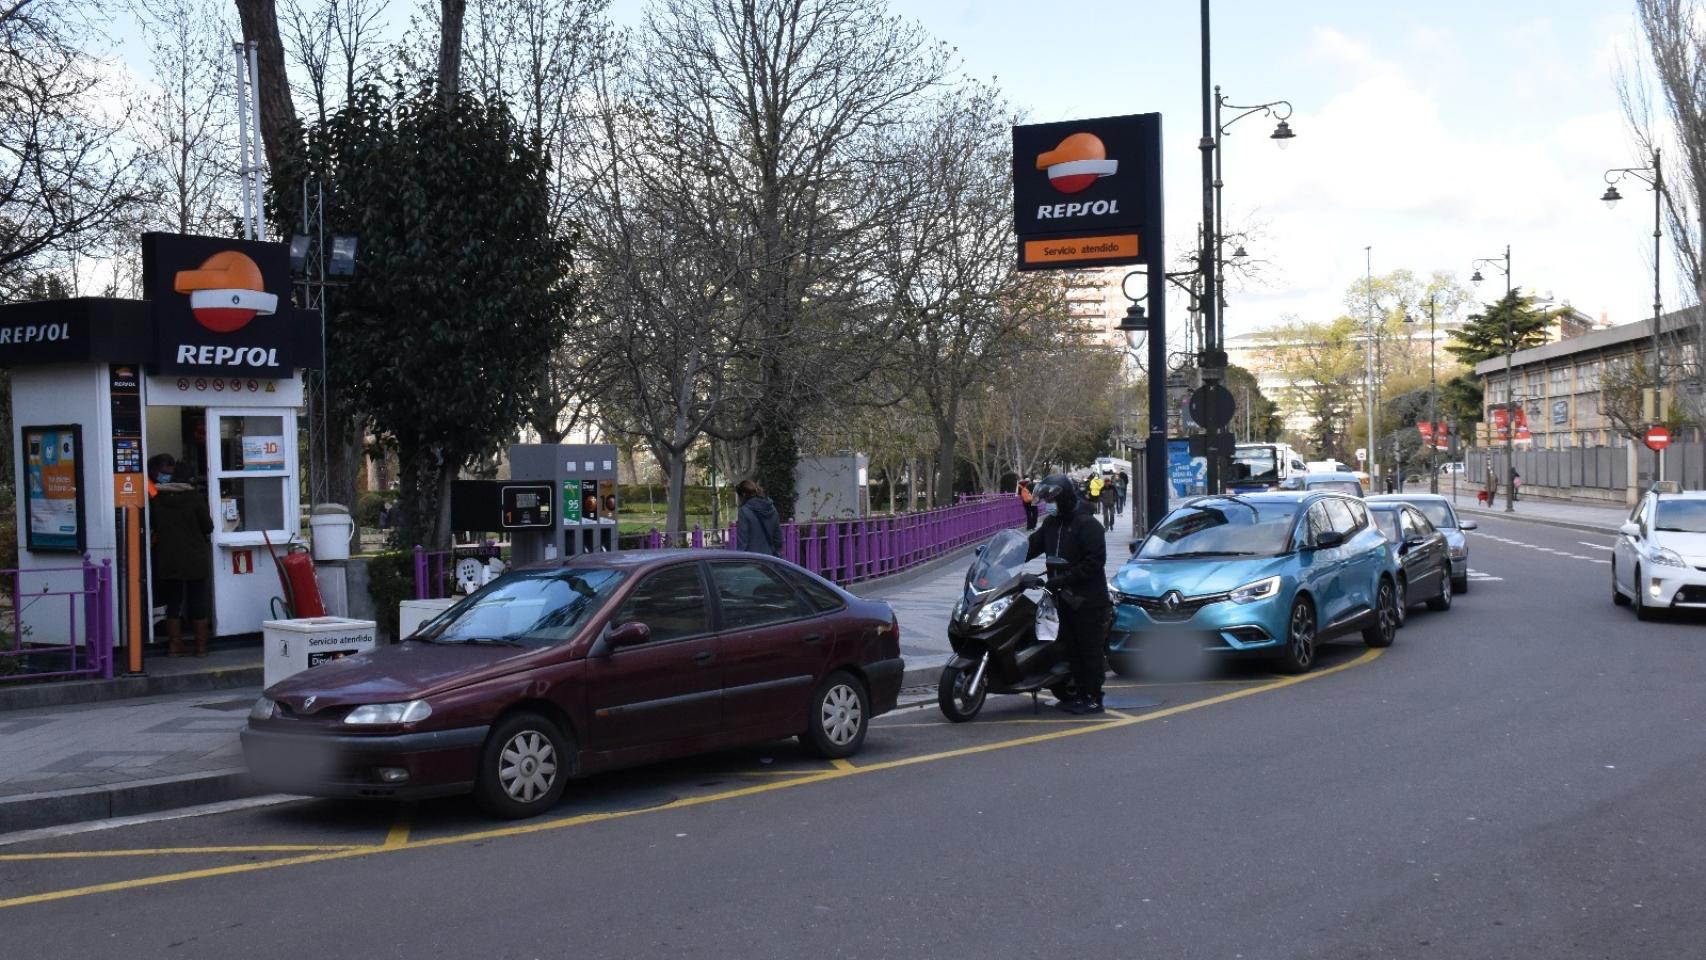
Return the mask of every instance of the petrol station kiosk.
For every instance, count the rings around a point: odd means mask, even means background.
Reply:
[[[280,581],[266,541],[281,547],[299,538],[302,485],[298,417],[304,403],[303,372],[323,363],[320,314],[293,307],[287,244],[150,232],[143,237],[145,299],[79,298],[0,305],[0,366],[10,369],[11,443],[21,570],[72,567],[84,558],[115,567],[115,664],[139,670],[142,650],[153,634],[146,464],[155,454],[170,453],[180,465],[178,474],[204,494],[213,523],[210,579],[214,636],[257,633],[274,612]],[[73,633],[64,605],[20,610],[21,623],[34,639],[56,639]],[[35,585],[60,577],[81,579],[75,570],[31,579]]]

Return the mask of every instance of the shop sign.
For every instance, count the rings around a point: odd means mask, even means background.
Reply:
[[[1013,127],[1014,221],[1018,242],[1018,267],[1022,270],[1141,264],[1152,251],[1144,235],[1160,224],[1160,115],[1154,113]]]
[[[143,235],[145,297],[152,303],[155,338],[154,365],[158,372],[202,375],[215,378],[286,376],[297,367],[295,317],[289,301],[290,277],[287,244],[149,232]]]
[[[242,458],[242,469],[248,471],[283,471],[285,467],[285,438],[281,436],[255,435],[243,437],[241,446]]]

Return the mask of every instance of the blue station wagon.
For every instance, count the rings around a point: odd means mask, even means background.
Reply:
[[[1189,636],[1204,651],[1273,657],[1286,672],[1305,673],[1315,663],[1319,642],[1358,630],[1369,647],[1389,647],[1401,623],[1396,590],[1398,567],[1393,547],[1371,521],[1366,505],[1359,498],[1335,493],[1275,492],[1198,498],[1174,510],[1142,540],[1108,586],[1117,607],[1109,641],[1110,659],[1117,673],[1132,674],[1147,644]]]

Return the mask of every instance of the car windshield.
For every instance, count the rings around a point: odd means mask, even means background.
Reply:
[[[1706,499],[1659,499],[1654,527],[1657,532],[1706,533]]]
[[[1348,480],[1324,480],[1308,483],[1307,488],[1312,491],[1322,491],[1347,494],[1360,497],[1364,493],[1357,482]]]
[[[1449,504],[1441,501],[1424,501],[1414,504],[1435,527],[1443,530],[1448,529],[1455,529],[1458,525],[1454,514]]]
[[[1299,504],[1290,501],[1260,502],[1227,498],[1215,498],[1183,506],[1170,515],[1144,541],[1137,555],[1138,559],[1259,555],[1276,555],[1285,551]]]
[[[1398,510],[1372,509],[1370,513],[1378,528],[1390,542],[1396,543],[1400,541]]]
[[[985,593],[1010,579],[1025,565],[1029,542],[1026,536],[1014,530],[1008,530],[996,535],[980,550],[968,571],[966,582],[967,590],[973,594]]]
[[[532,647],[553,645],[572,638],[613,592],[624,577],[623,571],[602,568],[511,571],[428,623],[410,639],[433,643],[490,643]]]

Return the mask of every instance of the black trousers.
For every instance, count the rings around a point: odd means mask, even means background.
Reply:
[[[1038,507],[1033,503],[1028,503],[1023,505],[1026,518],[1026,530],[1034,530],[1038,522]]]
[[[1112,617],[1112,609],[1104,603],[1075,610],[1063,602],[1059,608],[1061,634],[1066,643],[1075,682],[1080,695],[1101,699],[1106,665],[1105,655],[1108,633]]]

